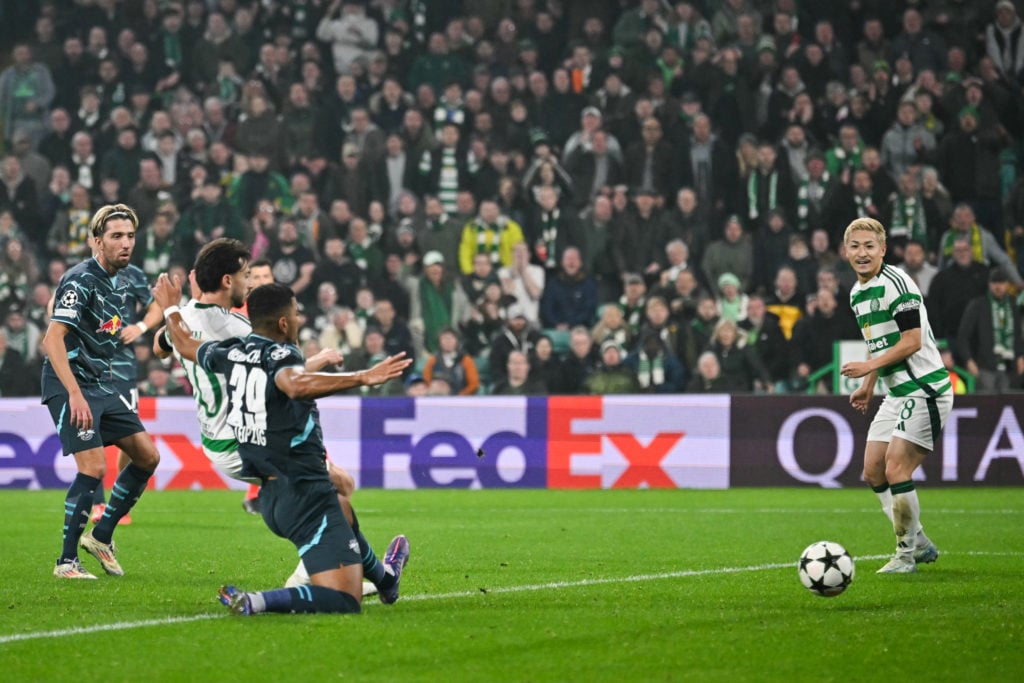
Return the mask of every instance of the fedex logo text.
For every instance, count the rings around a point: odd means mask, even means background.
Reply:
[[[549,433],[548,486],[554,488],[698,488],[728,486],[729,443],[721,424],[728,419],[728,397],[678,397],[678,401],[633,397],[554,397],[548,400]]]
[[[364,399],[361,407],[359,445],[360,486],[394,488],[434,487],[463,488],[545,487],[554,488],[640,488],[727,487],[729,446],[721,427],[728,418],[728,397],[686,398],[668,402],[641,397],[495,397],[467,406],[465,402],[445,399],[428,400]]]
[[[471,405],[459,400],[363,399],[360,418],[360,487],[423,488],[544,488],[546,484],[546,459],[547,443],[545,398],[514,398],[496,399]],[[477,456],[478,449],[483,451],[482,457]]]

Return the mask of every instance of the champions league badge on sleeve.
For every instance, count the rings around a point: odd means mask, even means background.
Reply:
[[[67,290],[61,295],[56,308],[53,312],[55,316],[70,319],[77,319],[79,316],[79,312],[76,307],[79,301],[78,294],[72,290]]]

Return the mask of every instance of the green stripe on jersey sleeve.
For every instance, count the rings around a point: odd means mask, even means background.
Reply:
[[[851,300],[851,306],[856,306],[861,303],[874,299],[879,299],[883,297],[885,292],[885,286],[875,286],[873,287],[866,288],[854,294]]]

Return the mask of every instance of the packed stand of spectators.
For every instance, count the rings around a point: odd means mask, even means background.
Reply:
[[[244,240],[266,277],[291,286],[303,308],[303,349],[340,348],[352,370],[402,350],[418,359],[404,380],[372,389],[374,394],[804,392],[832,355],[832,341],[861,338],[847,301],[855,276],[843,257],[842,231],[854,217],[873,216],[888,226],[888,262],[909,271],[926,296],[935,334],[985,391],[1024,387],[1024,333],[1017,294],[1024,285],[1024,37],[1020,3],[1007,0],[608,0],[446,0],[27,0],[0,6],[0,397],[38,392],[39,341],[47,322],[46,305],[63,271],[91,255],[88,220],[97,206],[123,200],[141,216],[133,261],[152,278],[167,270],[184,276],[202,245],[221,236]],[[189,387],[139,343],[140,390],[147,395],[179,395]]]

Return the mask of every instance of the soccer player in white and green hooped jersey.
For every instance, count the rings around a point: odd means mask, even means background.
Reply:
[[[851,291],[851,304],[868,347],[868,361],[845,363],[840,374],[852,378],[864,378],[863,384],[849,396],[851,405],[866,414],[877,380],[881,381],[888,391],[869,429],[864,460],[864,478],[876,493],[893,526],[897,539],[896,555],[877,573],[914,573],[919,563],[928,563],[937,560],[938,550],[924,533],[920,523],[920,506],[912,475],[934,448],[954,401],[948,371],[944,368],[918,287],[904,272],[883,263],[886,247],[886,232],[881,223],[871,218],[859,218],[846,227],[844,241],[849,259],[858,279]]]

